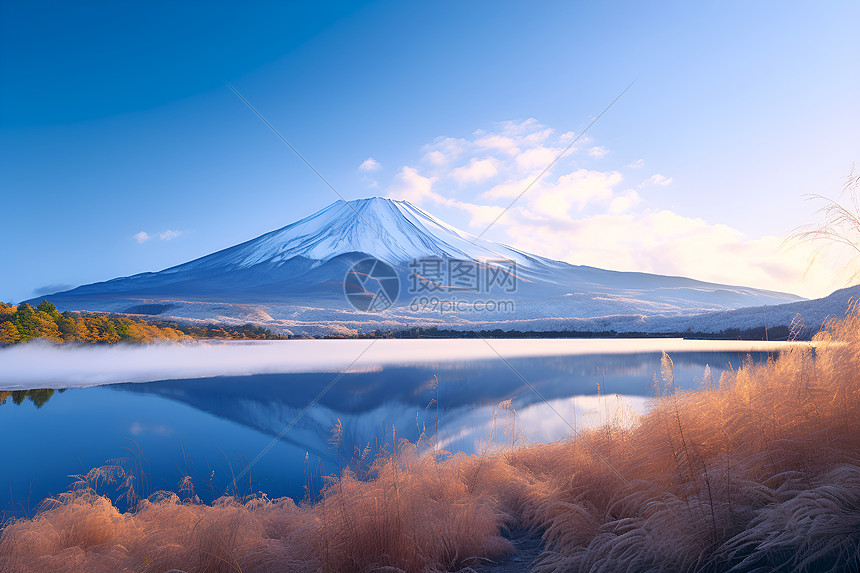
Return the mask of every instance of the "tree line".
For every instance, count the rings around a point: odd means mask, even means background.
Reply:
[[[207,338],[230,339],[278,339],[282,337],[265,328],[250,324],[235,327],[215,325],[192,326],[166,322],[152,323],[145,320],[126,316],[71,312],[59,312],[53,303],[44,300],[34,308],[26,303],[15,305],[0,303],[0,345],[28,342],[40,338],[58,343],[73,342],[97,343],[176,341]]]

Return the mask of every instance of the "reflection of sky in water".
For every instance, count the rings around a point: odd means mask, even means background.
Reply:
[[[426,363],[417,365],[366,368],[343,375],[329,392],[235,486],[243,494],[261,490],[272,496],[302,497],[308,474],[337,472],[339,454],[328,445],[332,427],[339,418],[344,428],[339,458],[348,461],[354,448],[390,443],[394,425],[398,438],[418,439],[422,426],[431,436],[436,423],[434,374],[438,377],[439,444],[446,450],[479,453],[487,448],[491,433],[498,444],[511,440],[504,432],[506,418],[498,403],[509,399],[516,412],[516,434],[530,441],[551,441],[571,436],[571,426],[581,430],[607,420],[624,408],[641,413],[652,391],[652,377],[660,371],[660,353],[510,358],[514,371],[501,360]],[[301,374],[267,374],[166,381],[73,389],[55,395],[38,410],[29,400],[17,407],[8,400],[0,409],[1,456],[5,462],[0,476],[0,511],[24,514],[48,494],[62,491],[70,482],[68,475],[83,473],[114,458],[128,457],[144,470],[138,481],[145,494],[160,489],[174,489],[184,474],[192,475],[198,494],[206,500],[233,489],[232,480],[336,375],[318,372]],[[715,382],[730,362],[736,367],[745,357],[737,353],[677,352],[672,355],[678,387],[696,388],[706,364],[710,364]],[[544,404],[529,384],[548,401]]]
[[[470,412],[461,419],[462,423],[455,433],[442,433],[439,446],[442,450],[479,452],[516,443],[550,442],[571,437],[575,433],[615,421],[629,425],[637,415],[643,413],[647,407],[648,397],[612,394],[608,395],[581,395],[534,403],[516,411],[514,417],[498,406],[483,406]],[[489,442],[488,436],[493,436],[493,442]]]

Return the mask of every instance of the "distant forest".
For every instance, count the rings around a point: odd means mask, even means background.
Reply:
[[[400,330],[376,330],[371,333],[354,335],[350,338],[457,338],[483,338],[488,339],[500,338],[511,339],[534,338],[675,338],[729,340],[771,341],[809,340],[816,332],[808,329],[793,333],[788,326],[777,326],[772,328],[759,327],[748,329],[729,329],[718,332],[696,332],[691,330],[680,332],[618,332],[613,330],[603,331],[578,331],[572,330],[538,331],[505,330],[499,329],[475,331],[466,331],[428,327],[416,327]],[[342,335],[332,335],[325,338],[347,338]]]
[[[58,312],[55,305],[45,300],[34,308],[28,304],[14,305],[0,303],[0,346],[24,342],[39,338],[47,339],[57,343],[72,342],[97,343],[172,341],[195,339],[254,340],[277,340],[295,338],[314,338],[307,335],[279,335],[264,327],[252,324],[233,326],[219,324],[191,325],[165,321],[149,321],[118,314],[102,314],[75,312]],[[716,339],[768,340],[775,341],[793,339],[808,340],[815,332],[791,333],[788,327],[779,326],[769,328],[731,329],[716,333],[691,331],[668,333],[599,331],[534,331],[502,330],[462,331],[432,327],[415,327],[399,330],[378,330],[366,333],[323,335],[318,338],[662,338],[666,337]]]
[[[259,340],[284,338],[261,326],[249,324],[238,326],[210,325],[195,326],[166,322],[155,323],[120,315],[93,314],[77,312],[58,312],[55,305],[45,300],[34,308],[26,303],[15,305],[0,303],[0,345],[15,344],[41,338],[58,343],[72,342],[95,343],[174,341],[193,339],[242,339]]]
[[[27,398],[34,403],[36,408],[41,408],[56,392],[63,393],[65,389],[33,389],[29,390],[0,390],[0,406],[5,404],[10,396],[13,404],[19,405],[23,403]]]

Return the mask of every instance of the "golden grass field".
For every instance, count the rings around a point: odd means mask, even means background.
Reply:
[[[714,381],[705,372],[701,392],[674,391],[671,358],[665,357],[656,399],[644,416],[628,414],[564,441],[502,448],[480,455],[440,455],[424,444],[399,443],[394,451],[380,456],[367,467],[356,465],[330,481],[315,503],[226,497],[207,505],[194,500],[190,483],[137,502],[133,511],[121,512],[94,488],[105,473],[94,470],[67,493],[46,502],[38,515],[9,524],[0,536],[0,570],[7,572],[50,571],[166,571],[174,568],[188,572],[365,571],[457,571],[503,556],[513,548],[502,534],[506,529],[527,529],[542,537],[545,548],[533,567],[537,571],[857,571],[860,566],[860,317],[853,311],[815,336],[816,347],[797,347],[764,364],[746,364]]]

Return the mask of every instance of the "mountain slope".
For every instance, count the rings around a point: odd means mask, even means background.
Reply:
[[[236,246],[163,272],[173,272],[214,267],[247,268],[260,264],[277,264],[298,257],[324,262],[344,253],[361,252],[390,263],[407,262],[413,259],[431,255],[449,258],[480,260],[504,258],[516,260],[518,264],[558,264],[551,260],[533,256],[499,244],[475,237],[448,225],[406,201],[398,201],[376,197],[347,202],[338,201],[319,211],[292,224]]]
[[[154,307],[172,317],[248,320],[288,324],[291,318],[300,323],[342,322],[409,323],[415,320],[444,324],[465,320],[462,312],[439,317],[433,309],[415,311],[415,296],[428,293],[415,268],[415,260],[437,259],[443,266],[465,260],[481,273],[500,264],[515,265],[515,289],[455,289],[447,282],[438,298],[472,302],[492,296],[517,303],[514,313],[485,312],[481,317],[495,321],[548,317],[595,317],[619,315],[678,316],[803,300],[793,295],[745,287],[713,284],[682,277],[612,271],[555,261],[470,235],[449,225],[405,201],[373,198],[345,202],[340,200],[303,219],[262,236],[175,267],[87,285],[47,297],[62,309],[125,311]],[[387,316],[372,314],[358,317],[344,297],[344,280],[352,264],[370,256],[389,263],[401,280],[400,296]]]

